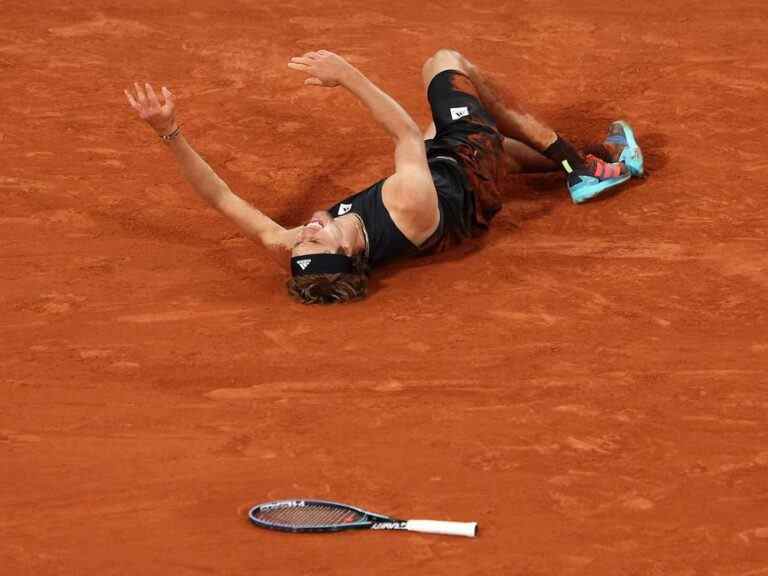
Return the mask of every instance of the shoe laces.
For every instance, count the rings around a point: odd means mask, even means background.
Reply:
[[[587,154],[585,158],[585,163],[591,175],[601,180],[603,180],[620,176],[622,172],[622,165],[620,162],[614,163],[609,163],[591,154]]]

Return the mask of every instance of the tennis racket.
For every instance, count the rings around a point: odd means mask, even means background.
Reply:
[[[355,529],[390,530],[403,530],[415,532],[476,537],[477,523],[424,520],[401,520],[373,513],[348,505],[331,501],[313,500],[287,500],[265,503],[252,507],[249,511],[249,519],[257,526],[269,529],[292,532],[334,532]]]

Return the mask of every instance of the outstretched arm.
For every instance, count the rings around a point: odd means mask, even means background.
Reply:
[[[371,112],[376,120],[388,131],[395,141],[416,136],[420,139],[419,128],[407,112],[392,98],[376,86],[361,72],[341,57],[331,52],[320,50],[316,52],[309,52],[302,56],[292,58],[289,67],[306,73],[310,76],[305,80],[305,84],[318,86],[331,87],[342,85],[362,101]]]
[[[363,102],[375,118],[389,133],[395,141],[395,174],[389,179],[384,191],[387,208],[396,210],[407,219],[409,228],[435,230],[439,217],[437,197],[427,160],[424,143],[420,130],[408,113],[391,97],[369,80],[363,73],[336,54],[323,50],[290,59],[289,67],[309,75],[304,84],[327,87],[343,86]]]
[[[183,175],[201,198],[237,224],[246,235],[261,242],[268,247],[290,249],[295,241],[296,231],[285,229],[232,192],[228,186],[192,147],[181,132],[176,121],[173,94],[164,86],[161,91],[164,101],[161,103],[152,86],[146,83],[143,89],[139,84],[134,84],[136,94],[124,91],[130,104],[167,144],[177,160]]]

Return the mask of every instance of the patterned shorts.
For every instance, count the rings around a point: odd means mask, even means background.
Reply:
[[[455,158],[462,168],[469,191],[473,194],[474,212],[472,227],[480,231],[487,229],[492,218],[502,207],[500,188],[507,172],[507,165],[503,145],[503,137],[498,131],[494,120],[480,102],[476,88],[464,73],[454,70],[446,70],[436,75],[430,83],[427,93],[436,129],[436,137],[426,142],[428,158],[444,155]]]

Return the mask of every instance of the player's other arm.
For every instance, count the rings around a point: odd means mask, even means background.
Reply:
[[[341,83],[364,103],[383,127],[390,133],[395,143],[395,174],[389,178],[385,190],[385,199],[388,209],[397,211],[405,218],[412,221],[413,229],[431,228],[430,234],[438,224],[439,214],[437,204],[437,197],[427,159],[423,136],[417,125],[400,104],[378,87],[353,66],[349,65],[349,71],[342,76]]]
[[[304,72],[309,76],[304,83],[308,85],[334,87],[342,85],[362,101],[371,112],[374,117],[390,134],[397,141],[404,138],[421,137],[419,128],[407,112],[398,103],[369,80],[364,74],[341,57],[331,52],[321,50],[314,52],[309,52],[300,57],[294,57],[288,65],[290,68]]]
[[[136,96],[129,92],[125,92],[130,104],[147,123],[161,136],[171,136],[167,143],[178,163],[182,173],[198,195],[213,207],[233,221],[249,237],[259,241],[269,248],[290,248],[294,242],[295,230],[287,230],[278,224],[231,191],[229,187],[194,149],[179,130],[176,122],[173,95],[166,87],[162,88],[163,103],[158,97],[150,84],[145,84],[144,88],[135,83]]]
[[[259,241],[269,248],[281,248],[290,249],[293,244],[290,239],[295,235],[291,230],[287,230],[236,194],[228,186],[186,140],[183,134],[180,134],[168,144],[177,160],[183,175],[200,197],[237,225],[246,236]]]
[[[389,133],[395,142],[395,174],[389,178],[385,187],[385,202],[390,211],[394,210],[409,221],[409,228],[432,232],[439,222],[439,215],[436,192],[427,161],[423,138],[417,125],[401,105],[372,82],[361,72],[338,55],[324,50],[310,52],[301,57],[292,58],[289,67],[306,73],[308,77],[304,84],[328,87],[343,86],[363,102],[375,118]]]

